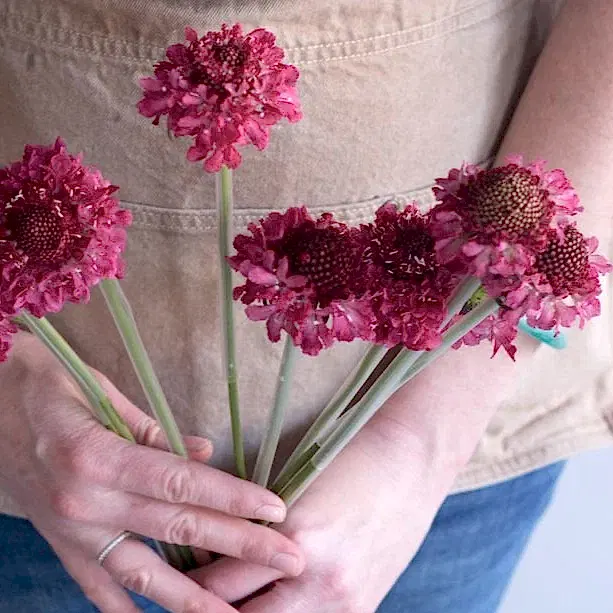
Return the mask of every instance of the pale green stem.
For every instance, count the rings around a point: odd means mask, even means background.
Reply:
[[[134,437],[125,423],[114,407],[100,383],[88,367],[46,318],[37,318],[23,310],[14,320],[24,325],[48,347],[72,376],[83,392],[100,422],[106,427],[125,439],[134,442]]]
[[[224,166],[216,176],[218,216],[219,261],[221,280],[221,306],[222,328],[223,354],[227,385],[233,444],[237,474],[243,479],[247,479],[240,411],[235,340],[234,311],[232,277],[232,271],[227,261],[231,253],[232,237],[233,198],[232,187],[232,171]]]
[[[353,408],[351,414],[351,418],[345,417],[341,419],[336,429],[327,438],[308,462],[299,472],[283,489],[281,494],[287,505],[291,506],[317,477],[338,455],[396,390],[407,374],[407,351],[399,355]],[[499,307],[495,300],[488,298],[465,316],[445,333],[441,345],[422,358],[428,365],[442,355],[456,342],[487,317],[495,312]],[[413,378],[422,368],[413,367],[411,373]]]
[[[100,288],[110,311],[151,409],[156,419],[166,436],[171,451],[180,456],[187,458],[188,454],[182,437],[178,427],[140,335],[132,311],[125,295],[117,279],[106,279],[100,282]],[[195,560],[190,548],[172,544],[162,544],[161,547],[165,554],[167,561],[182,570],[188,570],[196,566]]]
[[[278,492],[284,487],[309,456],[309,450],[315,442],[320,443],[337,427],[338,419],[345,410],[357,392],[385,358],[387,351],[384,347],[374,345],[368,351],[360,363],[316,420],[307,432],[285,464],[273,485],[273,490]],[[450,299],[442,326],[446,326],[453,317],[459,313],[465,304],[481,286],[480,280],[473,277],[467,277],[456,289]],[[405,349],[401,352],[404,356],[404,364],[407,369],[420,358],[423,352],[419,351],[410,351]],[[341,419],[350,421],[355,407],[352,407]]]
[[[100,282],[100,287],[110,312],[124,343],[125,347],[153,413],[165,434],[171,450],[176,454],[185,458],[189,457],[178,427],[141,338],[132,311],[120,285],[117,279],[106,279]]]
[[[384,346],[372,345],[368,350],[360,362],[347,378],[341,387],[326,406],[303,437],[282,468],[273,485],[273,489],[277,491],[304,462],[304,452],[332,425],[348,406],[352,399],[376,368],[388,350]]]
[[[274,404],[270,414],[266,431],[259,450],[252,481],[267,488],[269,478],[281,433],[291,388],[293,370],[298,353],[289,333],[286,339],[277,381]]]

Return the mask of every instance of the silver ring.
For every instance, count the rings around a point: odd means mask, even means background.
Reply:
[[[100,552],[97,556],[97,562],[102,566],[107,557],[109,556],[113,549],[123,542],[125,540],[134,537],[132,533],[128,531],[124,531],[110,541]]]

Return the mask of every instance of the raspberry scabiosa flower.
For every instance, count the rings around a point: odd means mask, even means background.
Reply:
[[[186,157],[191,161],[202,161],[205,171],[216,173],[221,283],[222,334],[235,457],[239,476],[247,478],[240,423],[233,311],[231,272],[226,261],[231,249],[232,193],[232,171],[242,163],[239,147],[250,144],[261,150],[267,148],[271,127],[284,118],[294,123],[302,117],[296,86],[299,74],[295,66],[283,63],[284,51],[276,45],[275,36],[267,30],[260,28],[244,34],[240,23],[229,27],[224,24],[219,31],[211,31],[199,38],[197,32],[189,27],[185,29],[186,42],[172,45],[167,49],[166,58],[155,65],[154,75],[140,80],[144,95],[138,104],[138,111],[156,124],[166,115],[168,130],[176,136],[188,136],[194,139]]]
[[[351,341],[357,338],[372,340],[374,319],[370,304],[363,297],[365,289],[362,273],[361,259],[363,248],[359,230],[338,222],[327,212],[315,220],[304,207],[293,207],[283,213],[273,212],[259,222],[248,225],[250,234],[237,235],[234,242],[237,254],[229,259],[231,266],[246,278],[245,284],[235,289],[234,297],[247,305],[246,314],[252,321],[265,320],[270,341],[280,341],[282,330],[287,333],[277,384],[275,400],[256,463],[253,480],[263,486],[267,485],[286,407],[293,360],[298,346],[305,354],[316,355],[335,341]]]
[[[283,63],[284,51],[275,44],[275,35],[261,28],[244,35],[240,23],[229,27],[224,24],[220,31],[210,31],[200,38],[194,29],[188,27],[185,31],[186,42],[172,45],[167,50],[166,59],[157,63],[153,76],[140,80],[145,95],[138,104],[138,111],[145,116],[154,118],[154,124],[158,124],[162,115],[167,117],[169,131],[178,136],[191,136],[194,140],[187,157],[192,161],[204,160],[204,169],[209,172],[218,172],[224,165],[233,169],[240,165],[242,157],[237,147],[251,143],[261,150],[267,146],[271,127],[283,118],[295,123],[302,117],[296,86],[299,74],[294,66]]]
[[[117,188],[104,179],[97,169],[83,165],[80,157],[69,154],[62,140],[58,138],[53,146],[27,145],[22,160],[0,169],[0,304],[5,312],[15,313],[24,308],[39,318],[46,313],[59,311],[66,302],[84,302],[89,298],[90,288],[104,278],[123,276],[121,253],[125,244],[125,229],[131,221],[130,213],[120,208],[113,194]]]
[[[376,342],[391,346],[402,344],[407,348],[415,351],[430,350],[440,343],[440,330],[446,314],[446,303],[457,279],[450,269],[438,262],[428,216],[421,214],[415,204],[409,204],[400,212],[394,202],[387,202],[377,211],[374,223],[361,227],[366,246],[365,257],[368,267],[369,290],[371,294],[377,322],[375,328]]]
[[[451,170],[447,178],[437,180],[434,192],[440,203],[433,210],[433,230],[437,239],[436,247],[442,262],[456,258],[465,263],[468,272],[482,279],[485,286],[492,295],[500,294],[500,279],[524,275],[531,267],[537,254],[545,248],[549,229],[557,227],[564,216],[573,215],[581,211],[578,196],[562,170],[546,171],[544,161],[525,164],[520,156],[508,157],[506,165],[486,170],[470,164]]]
[[[584,326],[585,321],[600,314],[600,303],[598,297],[601,292],[601,286],[599,276],[612,270],[611,264],[601,255],[597,254],[598,240],[594,237],[585,237],[574,224],[567,222],[558,230],[548,230],[546,247],[537,257],[532,274],[524,279],[521,287],[510,293],[507,299],[509,306],[521,309],[525,312],[529,324],[537,328],[558,331],[560,327],[570,327],[578,319],[580,328]]]
[[[358,338],[372,340],[373,314],[367,301],[363,300],[364,289],[360,272],[363,248],[359,231],[335,220],[331,214],[325,213],[315,220],[304,207],[293,207],[283,213],[273,212],[266,218],[249,225],[250,236],[243,234],[236,237],[234,243],[237,254],[230,259],[231,266],[247,278],[245,284],[235,289],[234,297],[247,305],[246,313],[251,320],[266,320],[269,338],[274,342],[279,341],[282,329],[287,332],[305,354],[316,355],[336,340],[349,341]]]

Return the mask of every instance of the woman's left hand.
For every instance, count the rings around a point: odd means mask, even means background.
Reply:
[[[218,596],[228,602],[235,602],[250,596],[266,586],[271,588],[246,600],[239,609],[243,613],[373,613],[417,551],[444,496],[443,491],[428,491],[424,458],[407,442],[419,443],[405,432],[397,432],[397,424],[389,424],[389,429],[379,428],[361,432],[359,444],[349,446],[325,471],[291,510],[286,521],[279,529],[301,547],[306,557],[306,570],[297,578],[285,578],[279,572],[260,566],[226,558],[191,573],[191,577]],[[390,441],[389,437],[407,437],[403,444],[405,452],[396,464],[390,461],[389,453],[390,447],[398,449],[399,440]]]

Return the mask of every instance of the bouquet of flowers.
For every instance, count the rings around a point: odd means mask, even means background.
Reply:
[[[248,478],[241,431],[233,308],[235,300],[244,304],[249,320],[265,322],[270,341],[285,340],[274,403],[252,478],[257,483],[268,486],[298,354],[315,356],[336,343],[359,339],[370,344],[361,362],[323,410],[270,486],[291,506],[391,395],[449,349],[489,341],[514,359],[517,330],[527,325],[558,338],[562,329],[599,315],[600,276],[612,267],[597,251],[597,239],[583,236],[575,220],[582,209],[576,192],[562,170],[547,170],[544,162],[525,163],[519,155],[492,169],[465,164],[434,183],[435,207],[424,213],[414,202],[402,208],[392,201],[382,205],[369,225],[349,226],[328,213],[315,217],[302,205],[269,214],[232,240],[232,171],[242,164],[240,148],[250,144],[265,150],[273,126],[283,119],[296,123],[302,116],[297,90],[298,69],[283,62],[284,54],[271,32],[260,28],[245,34],[239,24],[200,36],[187,27],[184,42],[170,46],[151,76],[141,79],[143,94],[137,109],[157,125],[165,116],[169,134],[193,139],[186,157],[216,176],[223,349],[237,475]],[[19,325],[37,335],[65,365],[102,423],[124,438],[135,440],[95,377],[44,316],[59,311],[66,302],[87,302],[92,287],[99,285],[154,413],[174,453],[187,457],[185,446],[137,329],[136,322],[119,282],[125,273],[122,257],[130,215],[113,196],[117,190],[96,168],[88,167],[58,139],[52,146],[26,145],[23,159],[0,169],[0,360],[5,358]],[[162,549],[171,563],[185,570],[194,564],[189,549],[165,544]],[[233,288],[232,270],[245,277],[243,284]]]

